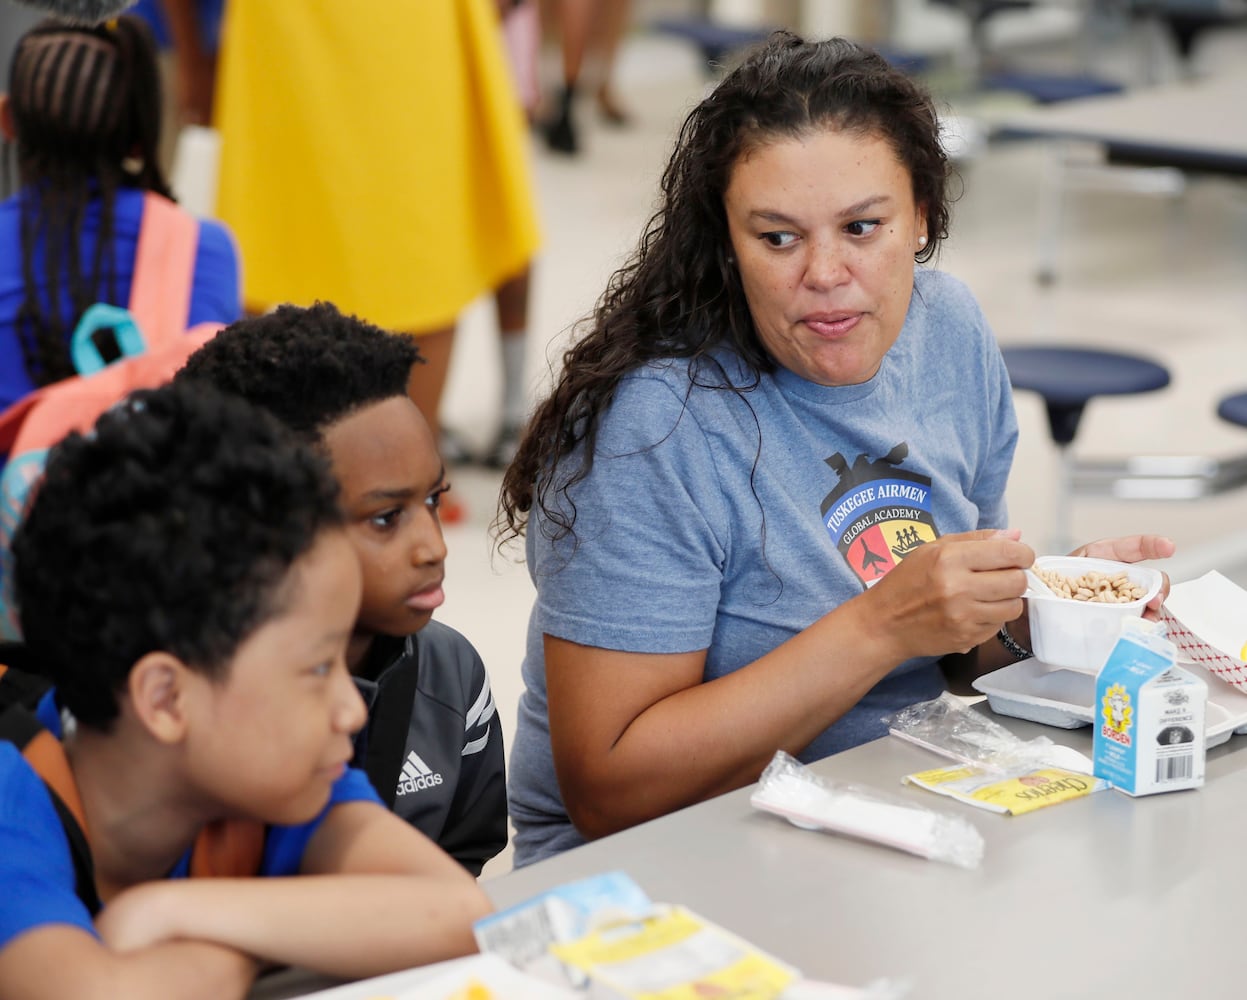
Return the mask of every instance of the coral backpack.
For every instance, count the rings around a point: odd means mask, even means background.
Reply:
[[[10,546],[31,490],[45,466],[48,449],[72,431],[86,432],[103,412],[134,390],[158,386],[170,380],[191,353],[219,331],[221,324],[206,323],[187,329],[199,229],[197,220],[163,197],[149,193],[145,196],[128,310],[102,303],[90,307],[80,320],[69,345],[77,375],[38,389],[17,401],[0,414],[0,453],[10,455],[0,480],[0,637],[16,638],[19,632],[12,600]],[[106,364],[92,338],[100,329],[113,328],[122,357]]]

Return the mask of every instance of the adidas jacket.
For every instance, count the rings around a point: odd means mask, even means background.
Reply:
[[[356,739],[354,766],[364,768],[381,798],[398,815],[430,837],[474,875],[506,845],[508,837],[504,745],[488,677],[479,655],[464,636],[445,625],[433,620],[419,632],[404,638],[377,637],[356,682],[369,708],[369,723]]]

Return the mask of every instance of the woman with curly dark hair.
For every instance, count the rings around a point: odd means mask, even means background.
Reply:
[[[95,302],[128,305],[146,194],[173,199],[157,160],[160,124],[160,90],[155,48],[144,23],[130,16],[93,27],[46,20],[21,37],[12,59],[8,92],[0,106],[0,126],[7,141],[16,142],[20,191],[0,205],[0,377],[0,410],[34,389],[75,374],[67,344],[82,313]],[[186,327],[205,322],[231,322],[241,315],[237,253],[227,229],[216,223],[200,221]]]
[[[663,177],[661,202],[630,263],[615,274],[550,394],[537,411],[504,480],[500,512],[504,538],[526,534],[529,569],[538,591],[530,627],[509,791],[519,865],[754,781],[778,748],[810,761],[881,736],[883,714],[941,693],[952,654],[960,677],[1004,665],[1029,638],[1021,595],[1034,554],[1007,525],[1004,493],[1017,435],[1008,378],[997,344],[970,292],[956,280],[926,266],[948,230],[947,163],[930,97],[875,53],[839,38],[814,44],[781,32],[747,59],[689,114]],[[1080,553],[1135,560],[1172,553],[1169,540],[1138,536],[1086,546]]]

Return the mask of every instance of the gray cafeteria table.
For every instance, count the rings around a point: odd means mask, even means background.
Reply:
[[[903,775],[942,764],[934,754],[889,737],[821,761],[813,768],[824,777],[889,790],[914,802],[969,818],[987,840],[983,864],[974,872],[830,835],[804,831],[750,808],[748,789],[726,795],[483,884],[498,907],[511,905],[561,882],[616,868],[626,871],[657,901],[678,902],[799,967],[807,976],[861,986],[878,977],[912,978],[914,1000],[963,1000],[975,997],[1241,997],[1247,994],[1239,907],[1247,896],[1247,737],[1236,737],[1210,753],[1205,788],[1135,799],[1111,790],[1016,818],[994,814],[898,783]],[[1028,739],[1041,733],[1089,753],[1091,730],[1064,731],[1001,718],[1006,727]]]
[[[630,874],[656,902],[678,902],[795,965],[807,976],[858,987],[880,977],[912,979],[914,1000],[964,1000],[977,997],[1039,998],[1070,997],[1240,997],[1246,994],[1240,908],[1247,896],[1247,737],[1236,737],[1210,752],[1205,788],[1135,799],[1111,790],[1018,817],[996,815],[899,783],[902,775],[941,765],[942,758],[889,736],[813,765],[823,777],[887,790],[927,807],[964,815],[987,840],[983,864],[973,872],[832,835],[804,831],[753,809],[744,788],[481,884],[500,909],[567,881],[618,868]],[[1040,733],[1089,753],[1090,730],[1063,731],[1002,717],[1005,726],[1027,740]],[[256,997],[273,998],[295,994],[257,987]]]
[[[1179,191],[1185,175],[1215,175],[1241,181],[1247,178],[1247,116],[1243,109],[1247,96],[1247,74],[1240,69],[1226,75],[1133,89],[1117,94],[1090,97],[1009,113],[991,122],[993,137],[1047,139],[1054,147],[1038,193],[1039,279],[1045,283],[1055,280],[1066,183],[1071,143],[1091,143],[1102,149],[1109,167],[1154,168],[1122,176],[1141,191]],[[1155,167],[1180,172],[1177,182],[1156,176]],[[1157,240],[1165,239],[1167,234],[1157,231]]]
[[[1118,94],[1098,96],[1012,113],[996,124],[1014,134],[1050,138],[1087,140],[1147,157],[1154,164],[1240,176],[1247,174],[1247,115],[1243,114],[1247,95],[1247,74],[1240,69],[1226,75],[1133,89]]]

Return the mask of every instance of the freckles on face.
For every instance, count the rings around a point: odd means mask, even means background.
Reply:
[[[873,377],[902,328],[912,292],[914,260],[925,225],[924,214],[914,202],[911,176],[886,140],[876,135],[837,131],[829,127],[794,138],[778,138],[749,149],[735,164],[724,198],[729,234],[741,282],[760,341],[775,362],[805,379],[824,385],[856,385]]]

